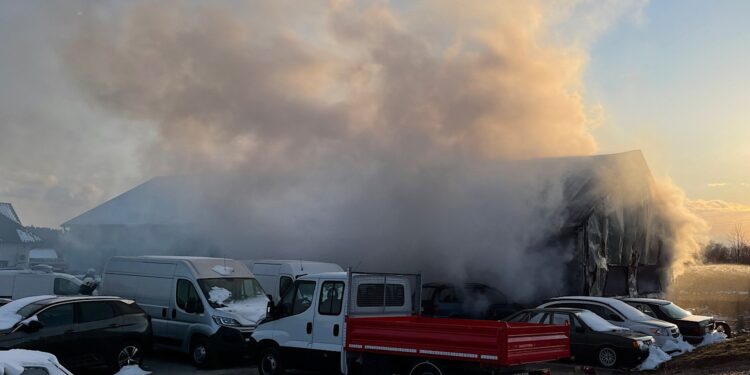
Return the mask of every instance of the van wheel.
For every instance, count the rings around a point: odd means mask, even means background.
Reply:
[[[413,365],[408,375],[445,375],[445,372],[435,363],[427,361],[423,362],[420,362]]]
[[[190,352],[191,360],[196,367],[201,368],[209,368],[215,366],[215,354],[210,349],[205,338],[200,337],[193,340]]]
[[[603,367],[607,368],[611,368],[616,365],[618,360],[616,351],[610,347],[601,347],[597,353],[597,362]]]
[[[279,350],[273,346],[267,346],[261,350],[258,365],[258,370],[261,375],[281,375],[285,374],[285,369],[282,362]]]

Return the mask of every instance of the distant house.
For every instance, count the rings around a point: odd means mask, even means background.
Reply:
[[[25,266],[28,262],[29,251],[40,245],[42,241],[39,237],[28,231],[22,224],[13,206],[9,203],[0,203],[0,267],[10,267]]]
[[[640,150],[620,154],[526,160],[489,166],[483,173],[512,175],[518,171],[530,171],[544,177],[534,181],[530,188],[538,189],[540,185],[563,186],[563,203],[559,208],[563,223],[548,223],[552,236],[539,239],[544,252],[553,249],[564,252],[561,256],[568,260],[566,293],[592,295],[642,295],[659,294],[666,288],[672,256],[665,219],[659,214],[653,177]],[[225,205],[240,205],[243,199],[226,199],[203,182],[212,180],[203,176],[166,176],[152,179],[62,224],[68,234],[89,249],[86,253],[89,261],[102,254],[96,261],[102,264],[107,256],[118,254],[184,254],[195,250],[203,254],[214,245],[204,236],[208,230],[215,240],[223,235],[216,230],[245,233],[242,251],[254,248],[266,249],[282,242],[277,239],[268,240],[268,234],[290,238],[299,234],[295,227],[282,231],[265,230],[264,222],[250,224],[221,215],[245,209]],[[338,237],[326,240],[342,249],[363,249],[346,229],[332,228]],[[350,261],[355,250],[337,253],[349,259],[326,259],[344,264]],[[299,243],[314,240],[317,233],[306,232],[307,237],[294,239]],[[389,246],[388,232],[372,238]],[[271,210],[260,198],[252,208]],[[230,255],[237,252],[217,249],[215,255]],[[353,217],[367,217],[367,212],[356,211]],[[326,219],[324,211],[321,215],[323,223]],[[284,208],[293,211],[294,205]],[[234,192],[240,189],[227,189]]]

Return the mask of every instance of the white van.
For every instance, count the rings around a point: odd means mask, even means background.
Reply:
[[[77,295],[81,294],[81,289],[82,281],[71,275],[52,272],[51,267],[38,266],[31,269],[0,269],[0,298],[17,299],[31,296],[46,295]]]
[[[297,278],[307,275],[330,272],[340,272],[344,271],[339,265],[331,263],[297,260],[244,260],[241,262],[245,263],[261,284],[265,291],[273,297],[274,301],[278,301],[286,289],[290,287]]]
[[[100,288],[101,294],[118,296],[136,301],[152,318],[152,326],[155,346],[190,353],[194,364],[201,367],[217,364],[218,359],[225,354],[248,355],[255,345],[251,335],[257,325],[265,316],[269,302],[261,286],[244,264],[234,260],[219,258],[163,256],[143,256],[139,257],[114,257],[109,260],[105,268]]]

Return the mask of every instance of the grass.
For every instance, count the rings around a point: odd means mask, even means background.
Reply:
[[[695,349],[693,352],[684,354],[673,359],[665,363],[658,373],[669,374],[689,374],[712,373],[718,373],[718,368],[737,369],[747,369],[750,364],[750,336],[745,335],[724,342]]]

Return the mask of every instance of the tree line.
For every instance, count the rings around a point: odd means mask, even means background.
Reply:
[[[748,243],[748,237],[741,224],[736,224],[732,231],[728,234],[726,243],[711,241],[703,248],[702,254],[703,262],[711,264],[722,263],[750,264],[750,243]]]

